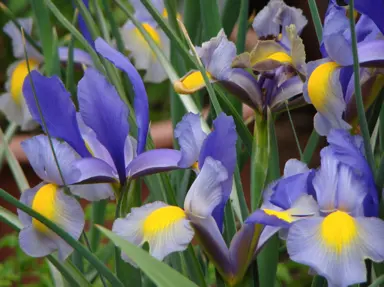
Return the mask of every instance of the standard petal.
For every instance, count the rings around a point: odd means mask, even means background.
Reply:
[[[347,131],[341,130],[331,130],[327,138],[329,144],[330,144],[329,148],[332,149],[333,153],[337,160],[346,165],[355,172],[355,176],[359,177],[359,180],[365,182],[363,189],[369,193],[364,202],[366,216],[377,216],[378,212],[378,192],[375,185],[373,174],[369,165],[365,158],[363,149],[362,136],[352,136]]]
[[[11,20],[4,25],[3,30],[12,40],[13,57],[23,59],[24,57],[24,47],[23,40],[21,32],[15,24]],[[17,20],[27,34],[31,35],[33,22],[33,18],[19,18]],[[26,48],[29,58],[34,58],[39,60],[39,61],[43,60],[43,56],[33,47],[26,41]]]
[[[292,176],[297,174],[302,173],[309,171],[308,165],[299,160],[295,159],[289,159],[286,163],[284,169],[284,177],[287,177]]]
[[[105,183],[108,182],[113,183],[118,182],[118,175],[115,169],[103,160],[95,158],[85,158],[74,161],[71,167],[78,172],[76,177],[75,175],[69,183],[70,184],[89,182]]]
[[[331,238],[325,239],[323,230],[327,227],[324,219],[319,217],[312,218],[298,221],[290,227],[287,240],[287,248],[291,259],[299,263],[307,265],[314,269],[316,273],[327,278],[328,282],[331,286],[347,286],[366,281],[366,270],[364,262],[364,257],[361,251],[361,246],[358,242],[356,234],[350,234],[351,230],[344,226],[339,226],[337,232]],[[334,245],[330,244],[328,240],[341,240],[348,238],[343,236],[354,236],[351,242],[343,242],[341,249],[336,249]]]
[[[174,132],[174,136],[178,141],[181,151],[181,157],[179,162],[179,166],[183,168],[188,168],[198,161],[201,148],[205,139],[206,139],[207,135],[202,129],[200,115],[191,113],[187,113],[189,114],[184,115],[181,121],[177,125]]]
[[[83,64],[89,66],[94,66],[93,61],[91,57],[88,53],[83,50],[78,48],[74,48],[73,51],[73,61],[74,63]],[[60,60],[65,62],[68,61],[69,53],[69,48],[67,47],[59,47],[58,50],[58,55]]]
[[[150,254],[159,260],[163,260],[165,256],[177,251],[181,251],[185,250],[195,234],[183,210],[178,207],[167,205],[161,202],[156,202],[132,209],[132,212],[123,219],[118,219],[114,222],[112,230],[114,232],[135,245],[141,246],[144,242],[148,242]],[[129,262],[127,255],[122,257]]]
[[[97,71],[92,68],[88,68],[85,72],[84,76],[80,81],[78,85],[78,97],[81,115],[86,125],[92,129],[96,134],[98,139],[105,147],[109,152],[112,158],[118,174],[121,183],[124,184],[126,178],[125,171],[126,167],[124,157],[124,150],[125,142],[129,132],[128,117],[128,108],[120,98],[115,88],[108,82],[106,78]]]
[[[63,181],[58,168],[47,136],[43,135],[39,135],[26,140],[21,143],[23,150],[27,156],[32,167],[38,176],[45,181],[57,184],[62,185]],[[52,143],[61,172],[64,179],[65,183],[71,183],[72,179],[79,175],[78,171],[72,169],[72,164],[78,157],[75,151],[65,142],[60,142],[52,137]]]
[[[114,192],[111,184],[107,184],[100,183],[96,184],[90,184],[74,185],[70,186],[70,189],[71,193],[75,195],[85,199],[89,201],[97,201],[105,199],[113,199],[114,197]]]
[[[223,29],[221,29],[217,36],[202,44],[201,48],[196,49],[199,57],[200,57],[207,71],[216,79],[221,80],[225,80],[228,76],[231,70],[232,62],[236,55],[236,48],[234,43],[228,40]]]
[[[35,71],[31,71],[30,76],[28,76],[24,82],[23,89],[23,93],[33,118],[44,127],[35,98],[34,91],[31,84],[32,79],[41,112],[48,130],[50,136],[60,138],[67,142],[70,145],[82,156],[90,156],[88,151],[80,134],[76,119],[76,110],[69,93],[65,88],[61,80],[57,76],[50,77],[46,77]]]
[[[370,17],[375,23],[379,28],[382,33],[384,34],[384,24],[382,20],[382,16],[384,11],[384,3],[380,0],[374,0],[368,1],[360,0],[356,0],[354,4],[354,8],[362,14],[364,14]],[[346,0],[346,3],[349,3],[349,0]]]
[[[337,159],[333,154],[332,150],[328,147],[322,149],[321,154],[321,168],[317,171],[313,181],[313,185],[316,193],[316,197],[321,211],[326,212],[333,211],[336,207],[336,198],[338,182],[339,161]]]
[[[184,206],[185,211],[189,214],[200,217],[205,218],[212,215],[213,210],[223,201],[223,195],[222,184],[228,177],[228,173],[222,163],[210,157],[207,157],[203,166],[198,176],[190,188],[185,199]]]
[[[141,2],[140,0],[131,0],[130,3],[134,9],[135,13],[135,17],[141,22],[145,22],[149,21],[153,22],[154,20],[152,16]],[[162,14],[165,6],[164,5],[164,1],[162,0],[154,0],[150,2],[152,3],[152,4],[160,14]]]
[[[156,149],[147,151],[139,155],[131,161],[126,170],[127,177],[136,178],[141,176],[148,175],[155,173],[177,169],[179,168],[178,163],[181,157],[181,152],[176,150],[170,149]]]
[[[226,180],[221,183],[222,189],[222,202],[215,208],[213,215],[220,229],[222,228],[223,212],[226,203],[230,195],[232,188],[233,175],[236,163],[236,148],[237,134],[233,118],[230,116],[226,116],[223,112],[213,121],[214,130],[209,134],[202,147],[199,159],[199,168],[201,169],[204,165],[205,160],[208,156],[215,160],[220,161],[227,171],[228,176]]]
[[[139,74],[135,68],[128,59],[122,54],[111,47],[102,39],[98,38],[95,42],[97,52],[110,61],[118,68],[126,73],[129,78],[133,88],[135,94],[134,101],[134,107],[135,113],[138,129],[138,136],[137,155],[143,152],[145,148],[146,140],[148,134],[149,122],[149,110],[147,94],[145,89],[144,84]]]
[[[358,54],[359,62],[362,66],[371,67],[383,67],[384,65],[384,54],[383,50],[384,46],[384,40],[374,40],[372,41],[365,41],[358,44]],[[350,62],[350,65],[354,64],[353,63],[353,57]]]
[[[338,175],[338,184],[336,198],[336,208],[354,215],[362,215],[362,204],[364,200],[368,193],[368,190],[365,186],[364,181],[360,179],[353,174],[353,170],[348,167],[344,165],[340,165]]]

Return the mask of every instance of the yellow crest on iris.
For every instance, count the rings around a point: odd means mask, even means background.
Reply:
[[[33,200],[32,205],[32,209],[52,221],[54,221],[58,208],[61,208],[57,204],[57,199],[56,201],[57,196],[58,186],[54,184],[46,184],[40,188],[37,192]],[[39,231],[43,233],[49,233],[50,229],[45,225],[38,220],[34,218],[32,220],[32,225]]]
[[[356,238],[357,234],[357,230],[356,223],[353,217],[347,213],[342,211],[335,211],[325,217],[321,225],[321,235],[324,242],[327,246],[332,248],[337,254],[340,254],[346,246],[347,246]]]
[[[308,83],[308,95],[314,107],[319,111],[323,110],[327,102],[327,97],[330,96],[331,90],[330,79],[333,72],[340,66],[334,62],[328,62],[320,65],[313,71],[309,78]]]
[[[38,61],[33,59],[29,59],[28,61],[28,65],[27,66],[27,61],[26,60],[20,61],[20,62],[15,68],[11,75],[10,86],[10,90],[12,98],[16,104],[20,104],[22,95],[22,90],[23,84],[25,79],[28,74],[28,66],[29,65],[30,70],[34,70],[38,67],[39,63]]]
[[[157,236],[161,232],[165,231],[177,222],[186,218],[186,214],[185,214],[184,210],[179,207],[175,206],[165,206],[160,208],[153,211],[144,221],[143,225],[143,229],[144,241],[148,241],[148,239]]]
[[[276,216],[279,219],[285,221],[289,223],[293,222],[293,217],[286,211],[279,211],[268,209],[263,209],[264,212],[268,215]]]

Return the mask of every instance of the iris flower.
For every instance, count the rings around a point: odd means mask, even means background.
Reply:
[[[164,69],[149,45],[139,31],[129,19],[121,29],[122,36],[125,47],[130,53],[129,57],[133,59],[137,69],[146,71],[143,81],[146,82],[159,83],[167,79],[167,75]],[[170,43],[168,38],[144,6],[139,0],[130,1],[135,11],[134,16],[141,24],[144,29],[145,29],[155,42],[165,54],[168,59],[170,56]],[[167,15],[164,5],[163,0],[153,0],[152,3],[159,13],[166,17]]]
[[[61,175],[57,166],[47,137],[43,135],[39,135],[25,141],[21,145],[33,169],[43,182],[34,187],[23,192],[21,196],[20,201],[55,223],[62,228],[75,239],[79,239],[84,227],[84,214],[80,205],[74,197],[66,194],[63,186],[65,181],[71,178],[75,171],[71,167],[70,163],[74,161],[77,156],[74,151],[67,143],[52,139],[53,147],[60,165]],[[19,243],[22,250],[31,257],[43,257],[50,254],[58,249],[58,258],[63,261],[72,251],[72,247],[42,223],[20,210],[18,211],[19,218],[24,227],[19,234]]]
[[[69,94],[58,77],[47,78],[34,71],[31,75],[42,112],[50,135],[66,141],[82,158],[73,163],[73,168],[80,171],[69,180],[68,184],[85,182],[90,183],[117,183],[123,186],[127,179],[164,170],[176,168],[180,157],[180,151],[168,149],[158,149],[144,152],[149,125],[148,101],[144,85],[137,71],[126,57],[112,48],[101,37],[95,41],[95,48],[97,52],[127,74],[131,81],[135,95],[134,106],[138,130],[138,142],[129,136],[128,108],[120,98],[115,88],[109,83],[105,77],[93,68],[88,68],[78,85],[79,114],[77,114]],[[24,83],[24,94],[32,115],[38,122],[42,124],[31,85],[29,80]],[[100,198],[110,197],[110,191],[99,194]],[[91,189],[89,195],[77,194],[81,196],[92,197]]]
[[[376,217],[378,208],[377,191],[372,181],[372,175],[362,152],[362,138],[358,136],[353,136],[344,130],[332,130],[327,138],[330,145],[321,150],[321,167],[314,172],[310,172],[299,165],[295,172],[300,172],[295,175],[287,176],[277,182],[266,206],[249,217],[248,223],[256,222],[268,225],[264,230],[259,242],[259,246],[279,229],[283,228],[287,243],[288,252],[292,260],[309,266],[318,274],[325,277],[328,281],[328,286],[347,286],[367,281],[364,259],[370,259],[376,262],[384,261],[384,222]]]
[[[331,128],[346,129],[357,128],[356,106],[354,95],[353,58],[351,44],[351,33],[348,19],[344,8],[337,5],[336,1],[332,0],[329,4],[324,23],[322,51],[324,58],[307,64],[308,77],[304,87],[304,95],[307,101],[313,104],[318,112],[315,116],[314,121],[315,128],[320,135],[327,135]],[[374,22],[367,15],[361,15],[356,25],[356,31],[358,55],[361,68],[360,71],[360,84],[362,88],[364,105],[366,109],[368,108],[378,94],[384,83],[383,76],[376,67],[382,66],[384,55],[384,40],[379,39],[380,32]]]
[[[4,33],[8,35],[12,40],[13,55],[17,60],[15,63],[11,64],[7,70],[7,76],[8,78],[5,85],[5,93],[0,96],[0,109],[5,115],[9,121],[12,121],[20,125],[22,130],[31,130],[37,126],[36,122],[34,122],[29,112],[23,97],[22,88],[24,80],[28,73],[27,63],[24,54],[24,47],[21,32],[13,22],[8,22],[3,28]],[[26,49],[28,56],[28,64],[31,70],[38,69],[44,58],[33,46],[26,42]],[[81,63],[88,65],[93,65],[90,56],[82,50],[75,48],[74,51],[74,62]],[[32,28],[32,18],[23,18],[17,20],[27,34],[31,34]],[[68,48],[64,47],[59,47],[58,51],[60,60],[65,61],[68,59]]]
[[[280,74],[276,78],[274,74],[267,77],[257,79],[255,76],[244,69],[231,67],[232,63],[236,56],[236,48],[234,44],[228,40],[223,30],[221,30],[218,35],[207,42],[203,43],[201,47],[196,48],[197,53],[206,69],[208,77],[211,83],[221,83],[230,91],[242,101],[258,111],[263,113],[268,106],[273,109],[277,108],[288,99],[302,92],[302,83],[299,77],[293,77],[287,80],[282,78]],[[174,83],[175,90],[179,93],[186,94],[191,94],[201,89],[206,85],[200,71],[192,70],[179,80]]]
[[[213,121],[213,131],[207,135],[202,129],[200,116],[192,113],[188,113],[183,118],[181,122],[177,124],[175,131],[175,136],[178,140],[181,150],[180,158],[177,164],[179,168],[193,168],[198,175],[204,165],[206,157],[210,157],[221,162],[229,174],[233,174],[236,162],[236,147],[237,135],[233,118],[222,113]],[[213,211],[213,215],[221,231],[222,230],[223,220],[223,214],[225,205],[231,193],[233,180],[232,176],[228,176],[228,178],[221,183],[222,187],[222,202],[218,204]]]
[[[292,68],[305,77],[305,50],[302,40],[299,36],[307,23],[307,20],[303,14],[301,9],[287,6],[282,0],[271,0],[256,16],[253,22],[252,26],[259,39],[255,47],[250,53],[246,52],[238,56],[232,65],[236,67],[251,68],[256,72],[270,71],[282,66],[286,66]]]
[[[318,213],[317,204],[313,197],[313,193],[311,188],[314,171],[309,169],[305,164],[295,159],[289,159],[286,164],[283,177],[279,180],[270,184],[264,192],[264,198],[262,206],[246,219],[245,224],[252,224],[257,223],[266,225],[261,234],[256,251],[260,249],[271,236],[278,232],[282,239],[286,239],[288,229],[291,224],[308,216],[312,216]]]
[[[287,240],[287,248],[291,259],[297,262],[308,265],[320,275],[326,278],[329,286],[347,286],[367,281],[367,274],[364,259],[370,259],[375,262],[380,262],[384,260],[384,222],[377,217],[364,217],[363,203],[369,191],[366,189],[365,182],[356,176],[351,168],[341,163],[335,158],[331,149],[325,148],[322,153],[321,167],[314,177],[313,184],[315,190],[320,212],[318,216],[308,218],[295,222],[289,229]]]
[[[227,246],[212,213],[223,200],[223,183],[231,176],[221,162],[211,157],[207,157],[196,179],[190,188],[184,202],[184,209],[161,202],[153,202],[134,209],[124,218],[116,219],[112,228],[114,232],[126,240],[138,246],[142,246],[146,241],[149,245],[149,253],[157,259],[162,260],[171,253],[185,250],[195,235],[209,258],[226,281],[234,284],[242,279],[250,263],[254,257],[250,250],[255,249],[262,226],[247,225],[239,230],[233,239],[229,248]],[[130,262],[128,257],[122,252],[122,257],[125,261]]]

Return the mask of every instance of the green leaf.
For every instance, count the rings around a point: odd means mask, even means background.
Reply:
[[[382,286],[383,283],[384,285],[384,275],[383,275],[379,277],[373,282],[373,283],[368,286],[370,287],[378,287]]]
[[[248,12],[249,0],[241,0],[240,15],[237,35],[236,46],[237,50],[237,54],[243,53],[245,50],[245,48],[246,34],[248,30]]]
[[[319,44],[321,43],[322,39],[322,29],[323,29],[320,16],[318,10],[316,3],[316,0],[308,0],[308,2],[312,19],[313,22],[315,27],[315,30]]]
[[[376,170],[373,168],[375,167],[372,149],[370,143],[370,137],[367,120],[365,116],[365,110],[362,95],[360,83],[360,68],[358,56],[357,46],[357,42],[355,29],[354,8],[354,0],[350,0],[349,5],[349,16],[350,22],[351,36],[353,59],[354,78],[355,88],[355,96],[356,100],[359,123],[362,134],[364,141],[365,152],[367,160],[372,170]]]
[[[325,287],[327,286],[327,282],[325,278],[321,276],[316,275],[313,280],[312,283],[311,287]]]
[[[201,19],[200,6],[200,2],[195,0],[185,0],[184,7],[184,24],[192,42],[196,45],[200,44],[198,41],[199,32],[201,31],[202,27],[200,19]]]
[[[243,1],[235,0],[226,0],[224,8],[222,18],[222,24],[224,31],[226,35],[230,36],[235,25],[239,15],[241,5],[243,5]],[[247,9],[248,11],[248,6]],[[238,53],[239,55],[239,50]]]
[[[72,284],[71,286],[80,286],[78,287],[87,286],[91,286],[89,282],[85,278],[78,269],[72,265],[70,261],[61,262],[57,259],[56,255],[48,255],[47,259],[52,265],[56,267],[59,272],[64,276],[66,280]],[[0,221],[4,222],[9,225],[17,231],[19,231],[24,227],[16,215],[8,210],[0,206]]]
[[[313,155],[313,154],[317,147],[320,139],[320,137],[317,133],[315,129],[314,128],[307,143],[302,156],[301,159],[304,163],[309,164],[310,161]]]
[[[261,202],[262,194],[266,180],[267,176],[269,161],[269,133],[268,124],[266,120],[257,112],[255,112],[255,118],[253,144],[252,154],[251,161],[251,207],[252,211],[258,208]]]
[[[35,16],[35,22],[37,27],[39,38],[40,39],[43,53],[46,73],[50,76],[56,74],[60,75],[60,64],[57,52],[57,47],[53,32],[53,28],[50,21],[50,16],[49,11],[43,0],[30,0],[31,5]]]
[[[18,129],[18,125],[17,124],[12,122],[13,123],[10,123],[5,132],[4,137],[2,143],[0,147],[0,170],[1,170],[5,155],[6,155],[6,151],[7,147],[11,140],[13,136],[14,136]]]
[[[177,287],[181,286],[186,287],[196,287],[196,285],[188,279],[164,263],[159,261],[151,256],[145,251],[118,236],[104,227],[98,226],[102,233],[106,236],[125,253],[158,287]]]
[[[35,218],[45,225],[59,236],[72,247],[77,251],[95,267],[99,272],[102,275],[108,280],[110,281],[113,286],[124,286],[107,267],[93,254],[89,251],[82,245],[70,235],[60,227],[39,213],[35,211],[26,205],[20,202],[15,198],[4,190],[0,189],[0,197],[10,204],[23,211],[34,218]]]
[[[200,0],[200,7],[201,19],[203,26],[203,41],[206,41],[213,37],[217,35],[221,28],[221,24],[218,5],[217,4],[217,0]]]
[[[9,165],[11,171],[13,175],[19,190],[21,192],[29,188],[29,187],[28,181],[17,159],[13,153],[10,149],[8,145],[8,141],[5,137],[1,128],[0,129],[0,142],[4,143],[3,147],[4,149],[5,156]],[[10,129],[15,129],[15,127],[13,127],[14,123],[11,123]]]

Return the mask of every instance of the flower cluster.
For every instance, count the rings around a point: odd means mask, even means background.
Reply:
[[[19,60],[9,67],[5,93],[0,99],[0,108],[10,121],[17,123],[25,131],[40,125],[44,133],[25,140],[21,145],[33,169],[43,182],[22,192],[20,202],[56,224],[77,241],[85,230],[85,216],[78,198],[89,201],[116,200],[116,215],[112,227],[114,234],[139,247],[149,244],[149,254],[162,262],[171,253],[185,251],[195,238],[206,256],[229,286],[234,286],[243,280],[249,267],[271,237],[277,234],[286,244],[287,253],[292,261],[308,266],[312,273],[325,277],[329,286],[348,286],[369,280],[364,260],[384,262],[384,221],[379,217],[380,187],[374,173],[374,163],[368,162],[363,138],[359,134],[356,103],[351,30],[346,8],[330,0],[325,17],[321,47],[322,59],[307,63],[304,44],[300,36],[308,21],[300,9],[287,6],[282,0],[272,0],[254,17],[252,27],[258,38],[252,50],[238,55],[235,44],[228,39],[223,28],[216,36],[195,49],[210,83],[222,85],[227,91],[252,108],[266,129],[266,142],[263,146],[258,139],[253,141],[252,160],[272,157],[271,131],[274,117],[267,117],[309,102],[317,111],[313,124],[318,134],[326,137],[328,145],[320,150],[320,166],[312,169],[296,158],[286,161],[283,175],[275,181],[258,183],[263,191],[262,204],[250,212],[244,202],[245,215],[235,217],[226,210],[232,211],[232,199],[241,183],[238,177],[243,144],[247,137],[238,138],[237,128],[241,119],[232,106],[231,116],[216,110],[212,111],[212,130],[204,129],[202,115],[190,112],[186,113],[174,127],[175,148],[152,149],[147,142],[150,124],[148,99],[144,82],[163,82],[167,77],[164,68],[137,28],[130,20],[120,29],[128,57],[101,38],[92,41],[90,33],[86,38],[107,69],[96,68],[87,52],[74,48],[73,61],[83,65],[84,72],[77,86],[76,95],[70,95],[59,76],[46,77],[41,72],[44,59],[39,45],[23,44],[23,36],[13,22],[6,24],[3,31],[12,38],[14,56]],[[383,22],[375,9],[383,4],[356,0],[355,7],[360,14],[356,19],[356,37],[364,109],[369,109],[384,86],[382,65],[384,58]],[[122,202],[127,201],[134,181],[146,176],[174,170],[187,171],[188,177],[184,184],[186,192],[178,206],[176,199],[163,196],[164,202],[150,196],[145,204],[121,208]],[[57,251],[59,260],[64,261],[73,250],[72,246],[37,219],[19,208],[18,215],[23,227],[19,234],[19,244],[24,252],[33,257],[43,257]],[[170,53],[169,40],[140,0],[132,0],[134,16],[168,58]],[[183,96],[203,89],[206,85],[202,72],[193,69],[172,84],[175,91]],[[127,77],[132,89],[133,105],[120,93],[119,80],[111,82],[120,73]],[[151,4],[164,19],[168,18],[163,1],[154,0]],[[27,34],[31,34],[32,19],[18,19]],[[60,61],[68,61],[68,47],[58,47]],[[136,262],[122,251],[121,259],[136,266]],[[239,225],[228,231],[228,220]],[[262,166],[266,178],[272,167]],[[137,70],[146,70],[143,80]],[[87,30],[85,20],[81,19],[82,29]]]

